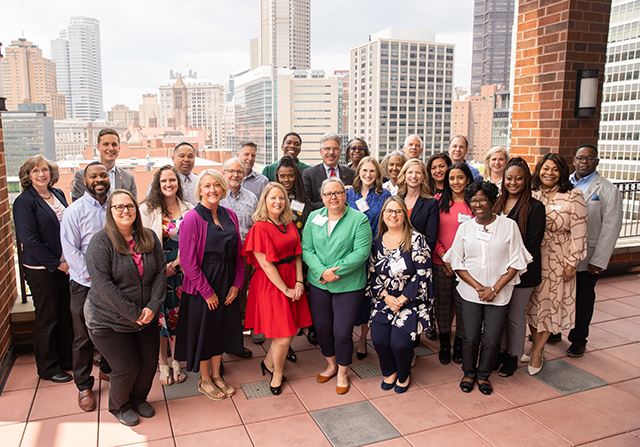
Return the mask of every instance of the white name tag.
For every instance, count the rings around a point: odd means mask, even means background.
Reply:
[[[312,223],[317,225],[321,227],[325,225],[325,224],[328,220],[328,218],[320,214],[317,214],[312,221]]]
[[[356,205],[358,208],[358,210],[364,213],[366,211],[370,209],[367,203],[365,198],[361,198],[356,201]]]
[[[561,206],[559,205],[550,205],[550,209],[553,211],[559,211],[561,210]]]
[[[468,221],[473,217],[463,213],[458,213],[458,223],[463,223]]]
[[[305,204],[295,200],[292,200],[291,203],[291,208],[295,211],[301,213],[302,213],[305,207]]]
[[[394,275],[405,270],[406,266],[404,258],[400,258],[400,259],[394,262],[390,263],[390,269],[392,274]]]
[[[491,239],[492,235],[493,234],[483,231],[485,230],[479,229],[476,235],[476,239],[487,242]]]

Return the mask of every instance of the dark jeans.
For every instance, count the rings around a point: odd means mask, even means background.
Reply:
[[[586,271],[581,271],[576,273],[576,308],[575,327],[570,331],[568,339],[572,343],[583,346],[587,345],[587,340],[589,333],[589,327],[593,315],[595,300],[596,299],[595,288],[599,275],[593,275]]]
[[[466,377],[471,379],[484,380],[488,379],[492,371],[499,353],[501,340],[505,322],[509,310],[509,306],[500,306],[470,302],[461,297],[460,301],[464,328],[464,333],[462,349],[462,357],[463,361],[462,368]]]
[[[69,305],[70,299],[68,286],[69,276],[60,270],[52,272],[24,267],[25,278],[30,288],[35,309],[34,340],[35,355],[38,375],[44,379],[49,379],[63,370],[71,369],[72,357],[73,330]]]
[[[94,378],[91,374],[93,366],[93,344],[89,336],[85,322],[84,313],[84,305],[88,292],[91,289],[71,280],[69,283],[69,289],[71,293],[71,303],[70,305],[73,323],[74,336],[73,345],[73,365],[74,381],[79,391],[81,391],[93,388]]]
[[[136,332],[117,332],[111,329],[103,329],[89,330],[91,339],[98,349],[110,364],[112,371],[109,386],[109,411],[113,414],[128,410],[133,405],[137,405],[147,400],[157,368],[159,346],[158,323],[155,319],[145,328]]]
[[[348,366],[352,363],[353,347],[352,332],[364,291],[363,289],[357,291],[341,293],[333,293],[310,285],[309,304],[314,324],[316,328],[318,341],[322,352],[325,357],[335,356],[338,364],[342,366]]]
[[[414,350],[413,349],[414,343],[407,332],[390,324],[382,324],[376,321],[371,321],[371,337],[378,355],[382,374],[386,377],[391,375],[397,372],[397,381],[401,383],[406,381],[410,373]]]

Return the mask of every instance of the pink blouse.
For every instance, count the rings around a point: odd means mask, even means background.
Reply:
[[[143,274],[143,263],[141,254],[136,253],[134,250],[135,240],[132,238],[128,243],[130,250],[132,254],[132,257],[137,267],[139,272],[140,278],[142,278]]]

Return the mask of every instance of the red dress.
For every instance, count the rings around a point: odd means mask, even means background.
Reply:
[[[269,279],[258,263],[253,252],[259,252],[265,254],[267,261],[276,263],[288,257],[293,257],[302,253],[298,231],[293,223],[288,224],[286,233],[282,233],[273,223],[258,221],[253,226],[247,235],[243,247],[242,254],[246,256],[249,263],[255,266],[256,270],[251,280],[247,301],[245,321],[245,327],[254,329],[254,333],[262,333],[268,338],[278,338],[287,337],[297,334],[298,328],[310,326],[312,322],[306,294],[297,301],[293,301],[282,293]],[[295,261],[275,265],[281,277],[289,288],[295,288],[296,272]]]

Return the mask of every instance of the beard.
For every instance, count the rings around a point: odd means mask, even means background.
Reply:
[[[110,187],[109,183],[105,182],[95,182],[91,187],[87,186],[86,188],[89,193],[94,197],[96,198],[100,198],[104,197],[108,194]],[[104,191],[100,193],[97,193],[95,188],[99,185],[105,186],[104,187]]]

